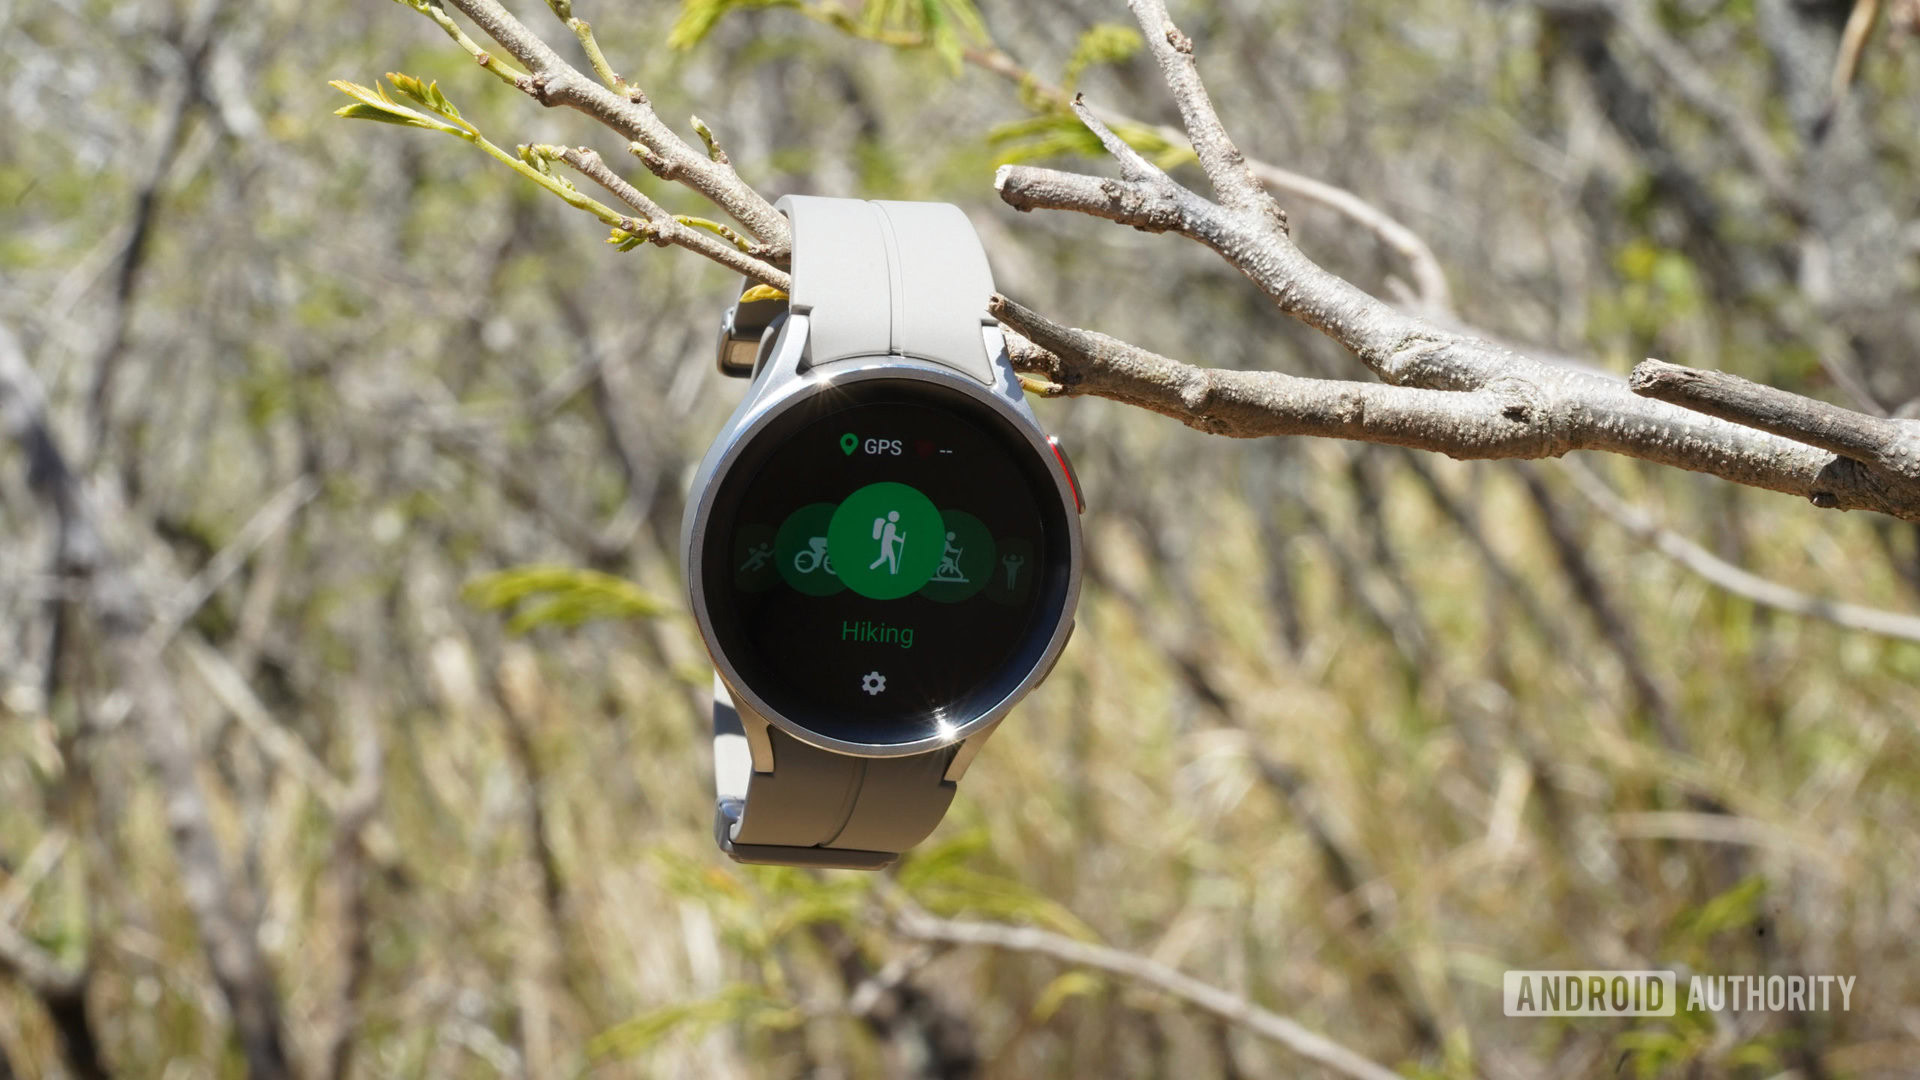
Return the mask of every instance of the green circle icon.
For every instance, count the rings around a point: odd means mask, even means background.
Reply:
[[[829,526],[834,514],[834,503],[820,502],[804,506],[790,514],[781,525],[772,543],[774,567],[785,582],[799,592],[812,596],[828,596],[840,591],[845,585],[835,573],[836,565],[828,553]]]
[[[947,510],[942,512],[945,525],[943,548],[939,564],[921,594],[941,603],[955,603],[971,597],[987,586],[993,572],[997,568],[995,543],[989,530],[977,517],[963,511]]]
[[[859,595],[881,600],[903,597],[917,591],[932,578],[941,565],[945,524],[939,511],[927,497],[908,485],[881,481],[859,488],[846,498],[833,513],[828,532],[828,551],[839,580]]]

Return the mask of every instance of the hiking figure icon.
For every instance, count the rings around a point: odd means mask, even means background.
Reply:
[[[880,542],[880,553],[869,565],[868,570],[876,569],[884,563],[888,566],[888,573],[898,575],[901,556],[907,536],[898,527],[901,515],[898,510],[892,510],[883,518],[876,517],[873,522],[872,538]]]
[[[943,549],[941,563],[930,581],[963,584],[970,582],[959,566],[959,561],[965,549],[955,544],[956,532],[948,531],[945,535],[946,542]]]

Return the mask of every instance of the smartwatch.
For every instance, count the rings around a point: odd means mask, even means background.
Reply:
[[[722,373],[752,379],[747,394],[707,452],[695,476],[680,543],[691,608],[715,669],[713,721],[717,844],[737,862],[878,870],[927,836],[945,814],[962,775],[995,725],[1050,671],[1070,636],[1081,576],[1080,494],[1066,455],[1031,414],[987,304],[993,284],[980,242],[964,214],[953,205],[791,196],[779,200],[794,235],[791,298],[744,299],[725,313],[717,353]]]

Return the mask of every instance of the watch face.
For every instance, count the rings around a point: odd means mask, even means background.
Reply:
[[[1010,694],[1039,661],[1065,607],[1070,578],[1070,533],[1050,464],[1007,419],[963,393],[923,381],[887,378],[835,385],[790,408],[755,435],[719,481],[701,545],[701,582],[716,642],[746,686],[784,717],[829,739],[867,745],[908,744],[940,735],[982,714]]]

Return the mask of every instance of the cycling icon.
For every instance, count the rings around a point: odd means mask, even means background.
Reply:
[[[826,536],[814,536],[807,540],[807,548],[796,553],[792,561],[795,571],[801,574],[809,574],[819,570],[830,576],[834,573],[830,557],[827,553],[828,541]]]
[[[833,503],[819,502],[803,506],[789,515],[781,524],[774,541],[772,561],[780,579],[796,590],[806,595],[824,597],[841,591],[845,586],[839,576],[837,566],[829,552],[829,527],[835,508]]]

